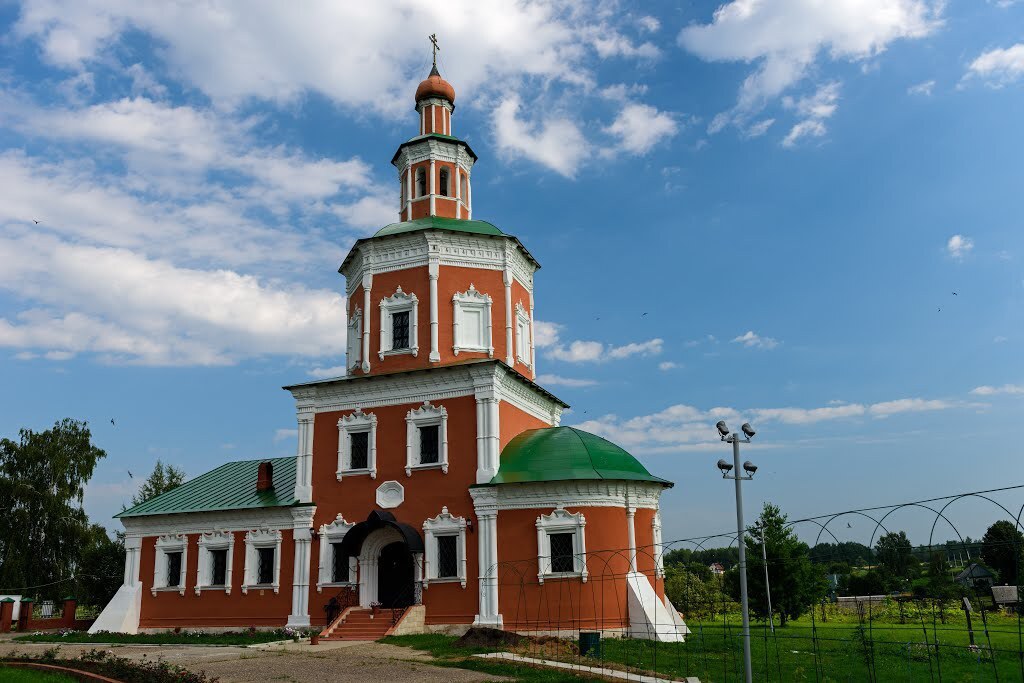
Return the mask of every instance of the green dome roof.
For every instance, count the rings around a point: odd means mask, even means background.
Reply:
[[[570,427],[554,427],[526,431],[513,438],[501,452],[499,470],[490,483],[495,484],[594,479],[648,481],[672,487],[672,483],[651,475],[637,459],[620,447],[599,436]]]
[[[393,223],[382,228],[375,233],[374,237],[378,237],[402,234],[419,230],[434,229],[485,235],[500,236],[505,235],[502,231],[487,221],[456,219],[433,216],[408,221]]]

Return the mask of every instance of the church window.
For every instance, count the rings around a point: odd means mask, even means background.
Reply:
[[[428,400],[419,408],[411,410],[407,413],[407,451],[406,474],[411,477],[413,469],[440,468],[447,475],[448,469],[448,448],[447,427],[448,415],[445,406],[432,406]]]
[[[586,561],[585,536],[586,520],[582,513],[569,513],[563,508],[557,508],[548,515],[538,516],[536,522],[538,538],[538,578],[541,584],[546,579],[572,577],[579,577],[586,583],[588,576]]]
[[[261,529],[248,532],[245,538],[246,549],[245,556],[244,582],[242,586],[243,595],[251,589],[271,589],[277,594],[280,589],[280,567],[282,535],[280,530]]]
[[[527,365],[531,365],[531,341],[530,328],[531,322],[529,314],[521,303],[517,302],[516,309],[516,355],[519,361]]]
[[[181,582],[182,558],[182,553],[179,551],[166,553],[167,566],[166,587],[178,587]]]
[[[399,205],[401,209],[402,205],[403,207],[406,200],[406,196],[407,184],[406,176],[403,172],[400,183],[400,194]]]
[[[439,186],[440,184],[439,194],[446,197],[449,196],[449,172],[447,168],[442,168],[440,171],[440,179]]]
[[[425,168],[421,168],[416,171],[416,191],[417,189],[416,197],[422,197],[427,195],[427,182]]]
[[[386,355],[407,354],[418,356],[418,299],[414,293],[405,293],[399,285],[394,294],[380,300],[380,342],[379,357],[382,361]]]
[[[185,571],[187,564],[188,541],[186,535],[178,534],[167,534],[157,538],[155,545],[155,557],[153,582],[151,591],[154,596],[159,590],[176,591],[183,595],[185,590]]]
[[[331,579],[333,583],[344,583],[349,581],[349,566],[348,559],[341,551],[342,543],[331,543],[332,563]]]
[[[198,576],[195,590],[196,594],[205,589],[223,590],[230,594],[232,559],[234,543],[234,533],[229,531],[213,532],[201,534],[198,542],[199,554]]]
[[[424,585],[428,587],[431,582],[459,582],[464,589],[467,584],[466,546],[466,518],[451,515],[447,507],[443,507],[441,513],[436,517],[427,519],[423,524],[426,552],[424,578]]]
[[[216,549],[210,551],[212,563],[211,581],[212,585],[219,586],[225,585],[226,581],[227,549]]]
[[[376,444],[377,416],[372,413],[364,413],[359,409],[338,420],[338,464],[336,475],[339,482],[345,476],[367,474],[372,478],[376,478]]]
[[[336,519],[329,524],[321,525],[319,529],[320,551],[319,575],[317,585],[318,592],[322,592],[325,586],[349,585],[355,581],[357,570],[357,558],[344,555],[341,550],[344,537],[355,524],[346,522],[342,515],[338,514]]]
[[[492,329],[491,313],[492,307],[492,300],[490,296],[479,292],[472,284],[466,292],[456,293],[453,297],[453,328],[454,344],[453,351],[456,356],[462,351],[486,352],[489,356],[493,356]]]
[[[463,173],[460,180],[460,194],[462,202],[468,205],[468,183],[467,176]]]

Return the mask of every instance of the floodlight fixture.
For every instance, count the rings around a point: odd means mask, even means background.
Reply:
[[[745,472],[752,476],[756,473],[758,467],[748,460],[743,463],[743,468]]]
[[[749,423],[744,423],[741,427],[742,431],[748,439],[752,438],[756,433],[755,431]]]
[[[724,421],[720,421],[715,425],[722,438],[729,436],[729,429]]]
[[[735,467],[724,459],[720,459],[717,464],[717,466],[723,473],[723,475],[726,475]]]

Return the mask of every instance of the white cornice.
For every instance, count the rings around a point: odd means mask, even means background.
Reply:
[[[170,534],[187,534],[191,535],[227,531],[246,531],[259,528],[264,528],[280,530],[293,528],[293,516],[289,507],[277,507],[227,511],[217,511],[156,515],[145,517],[120,518],[129,538]]]
[[[656,510],[663,486],[652,482],[637,482],[606,480],[574,480],[553,482],[530,482],[519,484],[506,484],[489,487],[475,487],[470,489],[475,506],[500,510],[591,507],[632,507]]]

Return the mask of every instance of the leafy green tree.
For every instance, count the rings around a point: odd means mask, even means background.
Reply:
[[[826,567],[811,563],[809,546],[798,539],[792,529],[786,526],[787,517],[776,506],[766,503],[756,525],[748,529],[746,540],[748,594],[751,612],[758,618],[767,619],[768,615],[764,565],[762,559],[761,539],[764,535],[771,595],[772,611],[778,615],[779,622],[783,627],[791,619],[796,619],[813,607],[827,593],[828,583],[825,574]],[[729,582],[734,594],[738,596],[738,574],[731,570]]]
[[[102,526],[94,524],[88,530],[87,539],[81,550],[76,573],[77,582],[76,595],[81,603],[101,607],[107,604],[122,584],[125,559],[123,533],[112,540]]]
[[[854,596],[879,595],[887,592],[886,580],[883,572],[876,569],[872,569],[861,573],[853,573],[849,578],[847,586],[847,594]]]
[[[702,619],[714,616],[718,611],[722,601],[717,587],[712,582],[702,580],[698,575],[687,568],[676,566],[666,566],[665,591],[672,603],[686,618],[697,619]]]
[[[926,585],[928,596],[942,600],[950,599],[955,594],[955,586],[952,579],[944,551],[935,551],[931,553],[928,565],[928,573]]]
[[[171,465],[164,465],[161,460],[157,460],[154,470],[140,486],[137,495],[133,496],[132,504],[137,505],[173,489],[184,483],[185,477],[184,471]]]
[[[45,431],[20,430],[18,441],[0,438],[0,544],[0,587],[10,592],[23,591],[43,598],[58,598],[73,588],[67,582],[73,577],[82,547],[89,539],[90,528],[81,504],[85,486],[91,477],[97,462],[107,454],[92,443],[90,430],[85,422],[64,419]]]
[[[894,577],[898,579],[906,579],[917,573],[918,564],[913,554],[913,548],[905,532],[901,531],[887,533],[880,537],[875,547],[875,553],[879,564],[883,567]]]
[[[983,562],[998,573],[1000,581],[1009,585],[1018,585],[1024,569],[1024,536],[1012,522],[1002,520],[996,522],[989,527],[983,537],[980,554]]]

